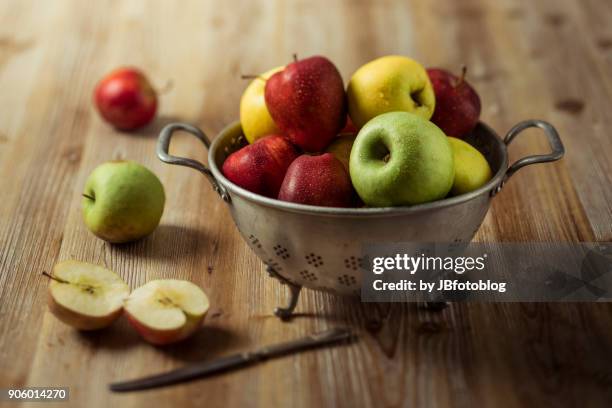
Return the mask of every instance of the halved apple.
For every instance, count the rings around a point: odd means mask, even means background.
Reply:
[[[49,306],[52,313],[63,322],[80,330],[94,330],[103,328],[108,326],[121,315],[124,300],[129,296],[129,287],[116,273],[100,266],[73,260],[68,260],[56,264],[52,274],[44,274],[52,279],[49,286]]]
[[[128,320],[146,341],[158,345],[168,344],[182,340],[194,333],[200,326],[209,307],[209,300],[205,293],[196,285],[188,281],[168,279],[170,280],[153,280],[133,291],[126,301],[124,306]]]

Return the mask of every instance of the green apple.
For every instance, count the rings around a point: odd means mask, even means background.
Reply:
[[[53,269],[52,274],[42,273],[52,279],[49,288],[49,307],[51,312],[63,322],[80,330],[94,330],[103,328],[108,326],[122,314],[124,301],[129,295],[129,287],[116,273],[100,266],[74,260],[69,260],[58,263]]]
[[[352,133],[342,133],[335,138],[331,144],[327,147],[326,152],[331,153],[342,163],[348,173],[349,171],[349,160],[351,151],[356,135]]]
[[[475,148],[466,142],[457,138],[450,137],[448,138],[452,148],[454,156],[455,174],[453,185],[451,192],[452,195],[460,195],[478,189],[487,183],[492,178],[492,172],[488,162],[482,154]]]
[[[260,138],[272,134],[280,134],[280,131],[273,120],[267,108],[264,97],[266,80],[275,73],[285,68],[284,65],[268,71],[253,79],[242,95],[240,102],[240,119],[244,135],[249,143],[253,143]]]
[[[365,204],[376,207],[413,205],[444,198],[452,187],[454,176],[453,152],[447,137],[437,126],[417,115],[405,112],[390,112],[378,116],[367,123],[360,131],[353,145],[350,157],[350,174],[354,187]]]
[[[131,161],[111,161],[98,166],[90,175],[86,182],[82,202],[82,211],[85,223],[92,232],[99,237],[112,243],[120,243],[132,241],[148,235],[156,228],[162,215],[165,202],[165,195],[163,186],[157,176],[141,164]]]
[[[373,118],[383,113],[395,111],[404,111],[413,113],[425,119],[430,119],[433,114],[435,106],[435,96],[431,82],[425,69],[421,64],[409,58],[401,56],[386,56],[372,61],[359,68],[350,79],[347,90],[349,115],[356,127],[360,128]]]

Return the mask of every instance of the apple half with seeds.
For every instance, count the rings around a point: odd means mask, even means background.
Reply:
[[[173,343],[185,339],[195,332],[201,325],[209,306],[208,298],[201,288],[191,282],[180,280],[169,279],[167,280],[153,280],[133,291],[130,296],[126,299],[124,307],[128,320],[145,340],[156,345],[163,345]]]
[[[56,264],[51,274],[43,273],[51,279],[49,287],[49,307],[52,313],[61,321],[80,330],[94,330],[104,328],[108,326],[121,315],[124,301],[129,295],[129,287],[118,274],[103,267],[83,262],[72,260],[68,260]]]

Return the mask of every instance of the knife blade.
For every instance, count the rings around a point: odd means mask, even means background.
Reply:
[[[240,353],[212,360],[195,363],[164,373],[133,380],[113,383],[109,385],[110,390],[116,392],[122,392],[142,390],[166,386],[204,377],[260,362],[267,359],[321,346],[352,339],[353,335],[350,330],[343,328],[335,328],[315,333],[305,337],[291,341],[262,347],[255,350]]]

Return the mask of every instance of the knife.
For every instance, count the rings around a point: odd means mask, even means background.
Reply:
[[[150,389],[183,382],[203,377],[260,362],[267,359],[284,355],[292,352],[296,352],[346,340],[351,340],[353,336],[349,329],[342,328],[334,328],[325,331],[314,333],[306,337],[288,342],[266,346],[255,350],[236,354],[212,360],[195,363],[169,372],[133,380],[122,382],[113,383],[109,385],[110,390],[116,392],[123,392]]]

